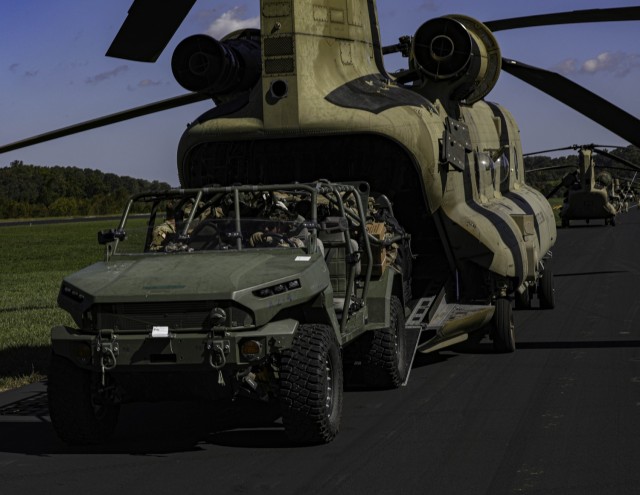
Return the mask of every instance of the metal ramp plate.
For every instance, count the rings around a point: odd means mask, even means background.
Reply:
[[[469,305],[453,303],[452,304],[442,303],[438,308],[433,318],[427,325],[426,330],[431,330],[435,335],[428,340],[419,344],[416,350],[424,353],[431,352],[465,341],[468,337],[467,332],[481,327],[487,324],[493,315],[494,307],[489,305]]]
[[[426,328],[425,318],[427,318],[436,298],[435,296],[432,297],[420,298],[409,316],[405,321],[405,359],[408,364],[407,369],[407,373],[403,382],[403,386],[407,384],[422,331]]]

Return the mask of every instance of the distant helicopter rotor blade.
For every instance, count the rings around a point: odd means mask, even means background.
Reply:
[[[159,2],[155,0],[135,0],[129,9],[128,15],[108,50],[106,56],[144,62],[155,62],[177,30],[189,12],[196,0],[174,0],[166,2]]]
[[[576,167],[575,163],[574,165],[559,165],[553,166],[543,167],[532,169],[525,170],[525,173],[530,173],[544,171],[552,170],[556,170],[568,168],[576,168]]]
[[[618,156],[612,154],[605,150],[594,148],[593,152],[600,154],[629,167],[637,171],[640,171],[640,166],[632,163],[625,159]]]
[[[493,32],[512,29],[563,24],[598,22],[625,21],[640,20],[640,7],[623,7],[621,8],[595,9],[580,10],[557,13],[528,16],[484,22],[483,24],[489,28]]]
[[[523,154],[523,157],[541,154],[544,153],[559,151],[569,150],[576,149],[576,148],[575,144],[574,146],[567,146],[559,148],[544,150]]]
[[[558,100],[635,145],[640,147],[640,120],[592,92],[557,73],[532,66],[513,60],[503,58],[502,65],[503,70],[531,85]]]
[[[552,197],[559,189],[563,187],[564,184],[562,182],[555,187],[548,193],[545,195],[546,199],[548,199]]]
[[[189,93],[184,95],[163,100],[146,105],[137,107],[80,123],[38,135],[6,145],[0,146],[0,154],[48,141],[104,126],[159,112],[209,99],[209,96],[197,93]]]

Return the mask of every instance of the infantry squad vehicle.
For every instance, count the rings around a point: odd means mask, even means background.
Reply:
[[[409,361],[404,328],[405,310],[410,298],[410,238],[394,218],[391,204],[384,195],[371,195],[367,183],[337,184],[322,181],[310,184],[214,187],[140,194],[130,199],[117,228],[99,233],[99,241],[106,246],[106,259],[63,279],[58,304],[72,315],[76,327],[59,326],[52,329],[53,358],[49,378],[49,398],[52,423],[60,436],[70,443],[92,443],[104,440],[115,428],[120,403],[172,399],[230,399],[241,396],[279,404],[286,432],[294,442],[327,442],[337,434],[341,414],[344,367],[359,366],[365,384],[375,387],[397,387],[407,378]]]
[[[303,184],[250,185],[180,189],[139,194],[130,199],[117,228],[99,232],[98,241],[106,246],[105,259],[63,279],[57,303],[72,315],[75,327],[59,326],[52,328],[52,358],[48,390],[52,424],[61,438],[72,444],[102,443],[115,429],[121,403],[186,399],[221,401],[244,397],[278,406],[287,436],[296,443],[321,443],[331,441],[339,430],[345,376],[357,377],[358,384],[374,388],[395,388],[406,382],[416,347],[425,353],[465,340],[471,330],[489,329],[497,350],[509,350],[514,325],[495,316],[491,305],[447,304],[444,294],[412,300],[412,264],[411,237],[395,218],[392,204],[384,194],[371,192],[367,182],[345,183],[318,182]]]

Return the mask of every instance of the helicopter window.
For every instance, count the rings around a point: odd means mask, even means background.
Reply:
[[[515,179],[518,181],[520,181],[520,164],[518,158],[518,153],[514,154],[514,163]]]
[[[478,192],[482,200],[486,200],[486,198],[493,197],[493,191],[495,180],[495,165],[489,154],[482,152],[478,152],[476,155],[476,177],[478,180]]]
[[[504,152],[495,162],[495,166],[498,171],[499,169],[500,183],[501,189],[504,189],[506,185],[508,187],[510,171],[510,165],[508,157]]]

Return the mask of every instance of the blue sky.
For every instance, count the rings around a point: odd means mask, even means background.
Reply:
[[[125,18],[133,0],[3,0],[0,16],[0,143],[4,144],[60,127],[185,93],[174,80],[170,68],[171,55],[176,44],[190,34],[205,33],[220,36],[239,27],[255,26],[258,21],[258,0],[230,1],[198,0],[185,21],[155,64],[134,62],[104,57],[105,53]],[[503,56],[550,70],[556,70],[640,118],[640,21],[520,29],[495,33]],[[0,155],[0,166],[7,166],[13,159],[39,165],[68,165],[178,184],[175,155],[178,140],[187,123],[211,107],[209,103],[200,103]],[[528,152],[575,144],[591,143],[627,146],[626,142],[567,107],[504,72],[487,100],[501,103],[513,113],[521,128],[524,152]],[[465,14],[483,21],[561,11],[604,7],[602,2],[593,0],[484,0],[377,0],[384,44],[394,44],[400,35],[412,35],[423,21],[446,14]],[[636,6],[638,1],[611,0],[606,7]],[[389,70],[399,69],[404,60],[396,58],[385,59]]]

